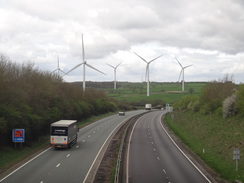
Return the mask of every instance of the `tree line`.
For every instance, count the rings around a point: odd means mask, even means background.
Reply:
[[[0,56],[0,140],[0,147],[9,146],[12,144],[12,129],[20,128],[25,130],[26,136],[25,144],[30,145],[40,137],[49,133],[49,127],[51,123],[61,119],[72,119],[81,120],[88,117],[118,110],[118,106],[123,107],[116,102],[109,98],[101,91],[91,89],[87,89],[85,93],[83,93],[82,88],[69,83],[64,82],[61,77],[56,74],[44,71],[41,71],[35,67],[33,63],[18,64],[13,62],[9,58],[2,54]]]
[[[199,112],[205,115],[214,114],[221,115],[225,118],[237,115],[244,116],[244,84],[237,85],[232,81],[232,77],[226,75],[222,80],[209,82],[202,90],[200,96],[190,95],[183,97],[181,100],[174,104],[175,109],[179,109],[183,110],[187,109],[191,110],[195,112]]]

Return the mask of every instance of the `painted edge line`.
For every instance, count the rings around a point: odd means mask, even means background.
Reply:
[[[126,183],[129,183],[129,156],[130,152],[129,154],[130,150],[130,144],[131,140],[135,127],[136,126],[138,122],[141,117],[140,118],[139,117],[133,127],[132,131],[131,131],[128,143],[127,157],[126,160],[127,158],[126,165]]]
[[[163,121],[161,120],[163,115],[165,115],[165,113],[163,113],[162,115],[161,113],[160,120],[160,124],[162,128],[173,143],[178,149],[185,157],[197,170],[209,183],[212,183],[200,169],[193,163],[190,159],[182,150],[174,141],[166,130],[163,126],[161,122]]]
[[[52,148],[50,147],[48,148],[42,152],[31,159],[16,169],[0,180],[0,182],[4,181],[4,180],[16,172],[29,163],[40,156]]]
[[[123,121],[115,128],[114,129],[109,135],[106,139],[99,151],[96,156],[86,175],[86,176],[83,181],[83,183],[86,183],[89,175],[90,174],[92,169],[98,158],[105,145],[116,129],[120,127],[121,125],[125,123],[126,120],[128,120],[128,118]]]

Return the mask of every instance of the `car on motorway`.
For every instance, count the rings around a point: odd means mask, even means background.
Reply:
[[[118,116],[124,116],[125,114],[125,112],[124,111],[120,111],[118,114],[120,115]]]

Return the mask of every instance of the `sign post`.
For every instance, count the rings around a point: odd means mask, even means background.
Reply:
[[[235,148],[234,150],[233,148],[233,160],[236,160],[236,171],[238,171],[238,161],[240,158],[240,149]]]
[[[16,147],[16,143],[20,143],[22,148],[22,142],[26,141],[25,140],[25,130],[23,129],[13,129],[12,132],[12,141],[15,142],[15,149]]]

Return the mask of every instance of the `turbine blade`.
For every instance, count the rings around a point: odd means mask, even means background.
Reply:
[[[182,69],[185,69],[192,66],[193,65],[189,65],[187,66],[186,66]]]
[[[148,62],[150,63],[163,56],[164,55],[161,55],[155,58]]]
[[[116,68],[123,62],[121,62],[114,68]]]
[[[82,59],[84,63],[85,61],[85,54],[84,45],[83,38],[83,34],[81,34],[82,42]]]
[[[181,67],[182,69],[183,67],[177,58],[175,56],[175,58]]]
[[[65,72],[63,70],[59,69],[59,71],[63,72],[64,74]]]
[[[57,71],[59,69],[55,69],[55,70],[51,72],[51,74]]]
[[[106,75],[106,74],[92,66],[86,63],[85,65],[86,65],[91,68],[105,75]]]
[[[178,83],[180,80],[180,78],[183,72],[183,70],[182,68],[179,76]]]
[[[83,64],[84,63],[81,63],[77,65],[69,71],[65,73],[62,77],[65,75],[69,74],[71,72]]]
[[[132,52],[144,61],[144,62],[148,63],[145,59],[138,55],[138,54],[134,52]]]
[[[115,67],[111,65],[106,63],[108,65],[113,68],[115,68]]]

